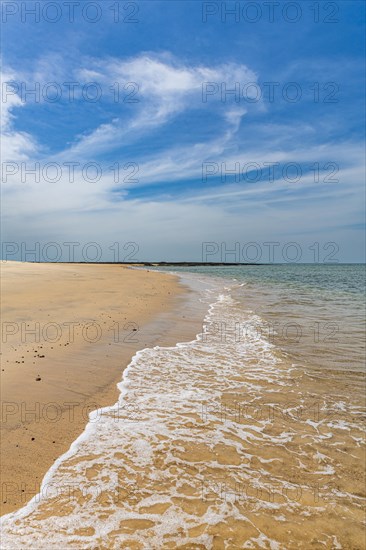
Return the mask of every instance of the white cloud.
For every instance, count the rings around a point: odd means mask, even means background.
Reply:
[[[224,125],[223,134],[226,141],[238,130],[242,118],[246,113],[246,109],[237,106],[231,107],[221,101],[221,83],[231,89],[232,83],[239,82],[243,85],[257,80],[257,75],[244,64],[229,63],[211,67],[199,65],[195,66],[188,65],[168,54],[144,54],[125,60],[114,59],[100,60],[80,60],[84,68],[66,68],[58,57],[45,56],[36,62],[33,73],[28,70],[18,74],[8,74],[4,76],[3,81],[12,80],[23,83],[31,89],[37,81],[41,90],[38,100],[40,105],[44,100],[43,87],[49,82],[56,82],[67,95],[63,82],[71,81],[78,82],[74,94],[74,101],[82,100],[81,89],[86,84],[96,82],[103,91],[103,97],[113,98],[111,88],[118,82],[120,99],[137,99],[136,103],[121,103],[121,113],[108,122],[102,124],[91,131],[73,137],[71,146],[66,146],[59,154],[60,158],[91,158],[125,144],[129,145],[155,129],[169,122],[182,112],[197,109],[212,108],[221,119]],[[4,151],[7,158],[27,158],[36,152],[39,147],[29,134],[15,132],[13,127],[14,117],[11,111],[24,105],[20,96],[13,93],[7,97],[6,103],[1,103],[4,114]],[[214,83],[214,90],[210,89],[204,102],[203,93],[206,83]]]
[[[108,127],[108,132],[104,132],[105,124],[84,137],[71,150],[82,154],[93,149],[96,142],[99,151],[113,144],[114,147],[138,138],[156,128],[165,124],[184,111],[209,107],[215,104],[215,109],[229,125],[228,131],[232,132],[232,127],[238,128],[241,119],[247,111],[242,108],[217,108],[224,105],[221,99],[221,83],[229,83],[227,87],[236,82],[243,84],[257,81],[257,75],[246,66],[232,63],[224,64],[215,67],[197,66],[189,66],[170,56],[166,55],[159,57],[151,54],[138,56],[126,61],[119,60],[97,61],[91,62],[92,68],[81,68],[77,74],[81,82],[90,82],[90,78],[103,85],[105,90],[119,82],[121,94],[124,98],[129,93],[136,91],[134,98],[139,100],[133,105],[135,114],[128,119],[118,119]],[[218,86],[202,101],[206,83],[214,83]],[[124,88],[129,83],[134,83],[135,87]]]
[[[25,132],[19,132],[14,129],[14,125],[16,121],[16,116],[13,112],[15,109],[22,108],[24,104],[19,96],[15,91],[11,83],[16,81],[17,77],[15,73],[11,71],[5,71],[0,73],[0,81],[1,85],[0,98],[1,128],[1,154],[2,162],[22,160],[23,161],[29,159],[37,152],[38,146],[35,139],[29,134]]]
[[[242,119],[247,113],[244,107],[223,105],[218,91],[207,104],[202,102],[202,82],[256,82],[256,75],[244,65],[228,64],[214,67],[192,66],[171,57],[144,54],[128,60],[83,61],[84,68],[73,73],[82,82],[97,81],[106,89],[116,81],[121,83],[134,82],[139,84],[140,103],[135,104],[130,117],[118,116],[102,124],[87,135],[75,136],[74,144],[53,157],[43,158],[43,162],[72,160],[85,162],[124,143],[130,145],[154,129],[162,128],[179,114],[189,110],[210,108],[218,128],[216,137],[200,141],[192,135],[190,144],[177,144],[163,151],[134,158],[139,164],[139,183],[122,182],[118,202],[112,192],[117,187],[111,171],[106,168],[100,181],[93,183],[84,181],[80,169],[75,170],[75,182],[70,182],[65,169],[59,182],[51,183],[42,178],[38,184],[30,178],[22,184],[18,173],[3,185],[4,202],[7,210],[5,221],[6,231],[14,237],[24,235],[24,224],[26,219],[28,237],[35,239],[47,234],[47,240],[70,239],[108,242],[133,240],[145,244],[145,250],[166,249],[171,258],[174,244],[184,242],[187,247],[199,247],[201,240],[237,240],[239,230],[249,240],[306,230],[312,219],[312,227],[326,234],[327,227],[356,219],[360,201],[360,185],[362,181],[363,151],[357,142],[315,144],[316,130],[309,122],[306,126],[262,124],[244,145],[237,139]],[[342,168],[338,176],[341,182],[335,186],[316,185],[306,176],[296,188],[283,180],[246,186],[244,183],[214,187],[209,180],[202,191],[202,165],[204,161],[224,163],[230,168],[237,163],[256,162],[261,165],[265,162],[338,162]],[[3,160],[26,160],[33,164],[41,155],[41,147],[31,135],[16,130],[17,116],[24,107],[19,96],[13,94],[1,105],[3,113]],[[196,179],[197,189],[173,199],[169,189],[157,199],[130,200],[126,194],[128,188],[143,185],[178,182],[184,179]],[[39,64],[37,76],[45,81],[51,62]],[[13,81],[20,77],[9,71],[3,78]],[[307,197],[297,191],[309,190]],[[114,158],[124,164],[125,158]]]

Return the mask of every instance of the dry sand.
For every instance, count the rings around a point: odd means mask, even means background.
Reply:
[[[118,393],[116,385],[135,351],[155,344],[172,344],[177,335],[172,333],[172,326],[185,321],[181,307],[188,292],[172,275],[150,271],[134,270],[118,265],[64,264],[37,264],[17,262],[3,262],[1,266],[2,276],[2,321],[1,390],[2,409],[1,428],[1,514],[10,512],[23,505],[38,492],[42,478],[57,457],[67,450],[86,425],[89,412],[99,407],[115,403]],[[186,333],[189,324],[186,319]]]

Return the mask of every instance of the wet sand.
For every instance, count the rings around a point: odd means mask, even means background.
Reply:
[[[148,346],[173,344],[184,334],[191,338],[199,329],[198,315],[196,324],[185,318],[183,306],[190,292],[172,275],[114,265],[60,264],[37,264],[18,262],[3,262],[1,266],[2,276],[2,327],[1,384],[2,415],[1,422],[1,514],[9,513],[24,505],[38,492],[42,478],[57,458],[66,451],[83,430],[88,420],[88,413],[97,408],[115,403],[119,393],[116,386],[121,379],[123,371],[136,351]]]

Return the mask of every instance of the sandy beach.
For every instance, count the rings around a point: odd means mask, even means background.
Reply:
[[[118,265],[58,264],[41,264],[17,262],[3,262],[1,266],[2,276],[2,357],[1,388],[2,409],[1,436],[1,483],[2,487],[1,514],[10,512],[22,506],[37,493],[43,477],[58,456],[64,453],[83,430],[88,420],[88,413],[100,407],[113,404],[118,396],[116,385],[121,379],[123,369],[137,350],[156,344],[169,343],[169,333],[178,321],[184,327],[184,316],[179,309],[188,290],[183,288],[172,275],[134,269]]]
[[[348,267],[280,267],[242,268],[179,272],[179,278],[166,273],[102,265],[6,264],[4,271],[2,391],[2,511],[15,511],[1,518],[3,550],[38,548],[46,550],[62,548],[120,550],[259,548],[300,549],[362,548],[364,539],[364,377],[362,369],[363,335],[360,297],[362,269]],[[318,306],[323,308],[323,327],[336,329],[337,340],[317,339],[310,332]],[[284,340],[283,333],[269,336],[268,321],[281,330],[281,325],[301,328],[303,337]],[[308,283],[322,272],[322,297]],[[345,282],[350,280],[359,291],[344,293]]]

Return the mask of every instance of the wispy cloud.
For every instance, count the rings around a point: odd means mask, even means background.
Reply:
[[[138,102],[130,106],[103,104],[103,122],[84,133],[80,127],[55,155],[47,153],[47,139],[38,141],[32,133],[18,130],[18,118],[27,107],[16,93],[9,95],[6,102],[1,102],[3,127],[2,146],[3,161],[26,161],[30,167],[36,162],[80,162],[98,161],[105,170],[97,183],[86,182],[79,166],[72,182],[66,170],[55,184],[41,177],[38,183],[30,177],[22,183],[19,173],[9,176],[3,186],[3,198],[8,211],[5,217],[8,233],[20,235],[24,230],[16,220],[26,218],[29,235],[39,235],[44,226],[49,237],[80,238],[93,235],[97,239],[111,240],[116,232],[144,242],[153,251],[155,242],[166,232],[164,239],[172,245],[184,235],[187,247],[198,241],[224,238],[237,239],[238,226],[250,238],[306,231],[310,218],[314,228],[325,235],[336,217],[343,226],[358,216],[364,162],[363,147],[357,139],[321,140],[317,127],[311,120],[296,124],[287,120],[271,120],[269,105],[265,116],[258,125],[250,123],[250,117],[260,113],[260,105],[225,103],[217,92],[206,102],[202,100],[202,83],[258,82],[259,75],[247,66],[239,63],[193,64],[168,54],[143,53],[126,59],[111,57],[101,59],[81,58],[67,66],[49,56],[36,63],[33,72],[21,73],[7,71],[2,82],[24,79],[46,82],[58,78],[60,82],[73,79],[81,83],[97,82],[110,95],[110,88],[117,81],[121,86],[136,82]],[[202,185],[202,162],[212,162],[232,168],[237,163],[308,163],[332,161],[339,163],[338,185],[315,185],[313,177],[306,173],[299,184],[291,184],[280,177],[274,182],[215,182],[210,179]],[[139,166],[138,181],[116,182],[110,167],[115,162],[123,164],[132,158]],[[172,131],[172,143],[167,139],[155,147],[154,138]],[[210,123],[211,132],[202,133],[201,115]],[[149,192],[137,198],[134,193],[141,188],[150,188]],[[136,219],[145,220],[142,226],[136,226]],[[330,117],[330,131],[335,123]],[[83,101],[77,93],[75,101]],[[190,125],[184,126],[188,116]]]
[[[26,160],[37,154],[39,147],[34,137],[30,134],[26,132],[17,131],[15,128],[16,124],[16,114],[13,112],[25,106],[19,95],[10,92],[10,88],[5,85],[16,80],[16,74],[11,71],[5,71],[0,73],[0,81],[1,87],[0,96],[1,130],[1,157],[3,161],[12,160]]]

